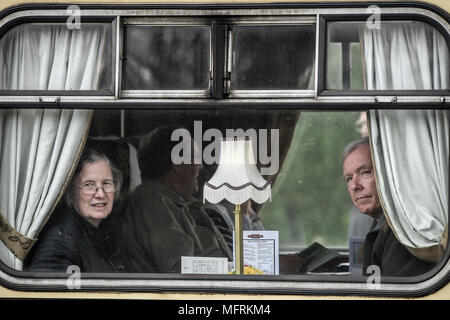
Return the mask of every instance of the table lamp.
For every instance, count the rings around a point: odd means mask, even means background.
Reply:
[[[250,199],[260,204],[272,199],[271,198],[271,184],[262,177],[256,166],[256,162],[253,153],[252,141],[247,139],[232,138],[234,139],[223,139],[221,142],[220,154],[218,167],[211,179],[204,184],[203,199],[215,204],[223,200],[226,200],[235,205],[234,213],[235,223],[235,268],[236,274],[243,274],[244,267],[243,262],[243,215],[241,209],[241,205],[245,202]]]

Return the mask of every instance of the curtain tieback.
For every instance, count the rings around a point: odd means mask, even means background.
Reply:
[[[0,239],[4,242],[7,247],[19,260],[23,261],[30,250],[36,241],[38,239],[32,239],[25,236],[20,233],[11,226],[0,212]]]

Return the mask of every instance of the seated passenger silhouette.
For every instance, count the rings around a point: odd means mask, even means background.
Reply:
[[[171,141],[172,132],[179,128],[175,126],[163,126],[154,130],[142,138],[138,154],[138,159],[142,180],[142,184],[138,186],[130,196],[125,219],[123,226],[123,231],[127,241],[132,272],[181,272],[181,256],[224,257],[232,258],[232,254],[223,236],[203,208],[203,204],[192,196],[198,189],[198,175],[202,168],[201,164],[188,163],[174,164],[171,157],[172,149],[178,142]],[[195,143],[191,140],[190,154],[194,154]]]

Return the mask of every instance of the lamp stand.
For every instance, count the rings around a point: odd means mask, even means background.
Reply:
[[[234,213],[235,221],[235,270],[236,274],[244,274],[243,253],[243,217],[240,205],[235,205]]]

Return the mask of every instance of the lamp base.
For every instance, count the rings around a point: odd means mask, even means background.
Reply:
[[[241,209],[241,205],[235,205],[234,215],[235,219],[235,270],[236,274],[244,274],[243,243],[243,218]]]

